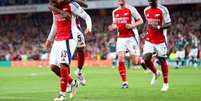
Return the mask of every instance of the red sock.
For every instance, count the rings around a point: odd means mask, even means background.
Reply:
[[[150,59],[149,61],[145,61],[146,66],[147,66],[155,75],[157,71],[152,61]]]
[[[71,76],[70,70],[70,66],[68,69],[69,76],[68,74],[68,84],[71,84],[73,80]]]
[[[85,59],[85,55],[84,50],[80,50],[80,52],[79,50],[77,54],[78,58],[78,68],[81,70],[83,67]]]
[[[62,92],[66,92],[66,90],[68,79],[68,73],[69,75],[68,71],[68,67],[61,67],[60,72],[61,72],[60,85],[60,91]]]
[[[123,62],[119,62],[118,68],[120,75],[122,79],[122,81],[127,81],[126,78],[126,70],[125,63]]]
[[[164,83],[168,83],[168,65],[166,61],[162,62],[161,63],[161,68],[162,70]]]

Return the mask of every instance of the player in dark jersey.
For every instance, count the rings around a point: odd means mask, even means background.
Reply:
[[[186,53],[185,48],[187,47],[188,43],[184,37],[183,38],[182,34],[178,34],[178,40],[177,38],[175,46],[176,48],[176,68],[179,68],[180,66],[184,66],[185,54]]]
[[[191,38],[190,43],[190,48],[191,46],[190,53],[188,55],[188,64],[193,66],[196,67],[198,66],[198,58],[199,48],[198,50],[199,41],[197,37],[191,33],[190,36],[191,37],[190,40]]]

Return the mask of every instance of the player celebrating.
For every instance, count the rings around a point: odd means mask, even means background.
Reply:
[[[158,4],[157,0],[148,0],[150,6],[146,7],[144,11],[145,17],[147,21],[147,29],[146,40],[144,46],[143,57],[145,62],[147,66],[153,73],[153,77],[151,81],[151,85],[153,85],[154,84],[156,79],[160,76],[160,72],[156,69],[151,59],[152,59],[153,52],[154,53],[156,53],[156,57],[159,59],[161,66],[163,74],[164,83],[162,87],[161,91],[168,91],[169,86],[168,83],[168,65],[166,61],[167,54],[168,48],[167,50],[166,37],[165,39],[166,34],[164,33],[164,29],[166,29],[170,27],[171,23],[171,21],[169,13],[167,8],[163,6]]]
[[[53,23],[50,36],[54,36],[54,34],[51,34],[52,33],[56,33],[55,38],[55,39],[50,55],[50,65],[54,67],[58,65],[59,63],[60,67],[60,73],[56,75],[58,75],[61,77],[60,82],[60,92],[59,96],[54,99],[56,101],[63,101],[65,97],[66,87],[67,89],[67,84],[73,85],[72,86],[73,89],[71,95],[70,93],[70,97],[73,97],[76,92],[77,83],[76,80],[72,80],[71,76],[70,75],[70,68],[69,66],[75,49],[77,45],[77,33],[79,33],[79,31],[76,25],[76,16],[79,16],[85,20],[87,25],[87,29],[85,31],[86,33],[91,32],[92,27],[91,20],[91,19],[87,13],[76,3],[68,3],[70,2],[60,3],[64,0],[57,0],[56,3],[59,4],[58,8],[62,10],[64,13],[61,14],[56,12],[53,12]],[[47,46],[51,44],[46,44]],[[70,13],[70,18],[69,16]],[[67,19],[65,18],[68,17]],[[48,43],[50,42],[45,42]]]
[[[81,27],[78,20],[78,17],[76,17],[76,24],[79,31],[78,32],[78,43],[76,51],[77,51],[78,63],[78,67],[76,71],[75,72],[76,75],[80,83],[80,84],[84,86],[86,83],[86,81],[82,73],[82,69],[84,64],[85,58],[84,49],[85,45],[86,47],[85,40],[83,33],[80,31]],[[58,76],[60,77],[60,68],[58,66],[54,65],[55,66],[51,66],[51,70]],[[49,7],[50,9],[58,12],[62,14],[63,12],[59,9],[53,6],[54,5],[49,5]],[[49,37],[46,44],[51,44],[51,41],[54,39],[50,39],[54,37],[54,33],[53,35],[49,35]],[[69,0],[69,2],[74,2],[75,4],[74,0]],[[70,93],[71,90],[68,89]],[[86,4],[81,4],[84,5],[86,6]],[[81,2],[80,0],[78,1]]]
[[[133,7],[129,5],[126,4],[126,0],[118,0],[118,5],[121,7],[119,7],[113,11],[113,24],[109,26],[109,30],[111,31],[117,29],[118,31],[118,37],[116,46],[116,50],[119,58],[118,69],[123,82],[122,84],[122,88],[128,88],[128,83],[126,77],[125,57],[125,54],[127,50],[128,50],[133,57],[134,60],[135,56],[140,54],[140,50],[138,44],[139,43],[135,36],[135,34],[138,34],[136,27],[142,24],[143,22],[143,21],[140,15],[137,10]]]

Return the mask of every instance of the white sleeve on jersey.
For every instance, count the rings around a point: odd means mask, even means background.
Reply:
[[[112,13],[112,23],[115,24],[116,23],[115,14],[114,16],[115,9]]]
[[[81,6],[75,2],[71,2],[73,3],[70,3],[71,9],[73,14],[74,14],[82,18],[83,19],[84,19],[88,29],[92,30],[92,24],[91,17],[84,11],[85,10],[81,8],[83,7],[79,7]]]
[[[140,15],[135,7],[131,6],[129,6],[130,11],[131,9],[132,16],[135,20],[142,19],[141,15]]]
[[[54,15],[53,16],[53,22],[50,33],[49,33],[47,41],[48,40],[53,41],[56,33],[56,19]]]
[[[164,23],[170,23],[171,21],[170,15],[168,9],[165,7],[163,7],[163,12],[164,10],[163,15]]]

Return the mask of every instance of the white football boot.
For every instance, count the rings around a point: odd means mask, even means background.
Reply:
[[[71,93],[70,91],[69,98],[72,98],[76,95],[78,84],[77,80],[73,80],[71,84],[72,89],[71,87],[72,91]]]
[[[56,101],[64,101],[65,100],[65,96],[61,94],[60,94],[53,100]]]
[[[162,92],[164,92],[168,91],[169,88],[169,84],[168,83],[164,83],[161,89]]]
[[[155,75],[154,73],[151,81],[150,84],[153,85],[155,84],[157,79],[160,77],[161,73],[162,72],[158,71],[157,72]]]
[[[86,85],[86,81],[84,75],[80,72],[75,71],[75,74],[78,79],[78,80],[80,84],[80,85],[85,86]]]

